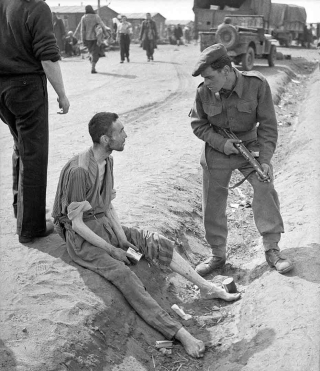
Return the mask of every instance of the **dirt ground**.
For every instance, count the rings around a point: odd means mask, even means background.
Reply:
[[[320,320],[319,195],[320,181],[319,166],[317,162],[320,147],[319,118],[320,73],[317,63],[320,57],[317,50],[278,48],[284,54],[291,54],[291,59],[279,60],[274,68],[268,68],[266,61],[257,61],[256,69],[266,76],[272,88],[279,124],[279,144],[274,158],[275,180],[281,203],[286,232],[281,242],[283,253],[295,261],[295,269],[284,277],[266,266],[259,236],[255,228],[250,206],[252,191],[246,182],[238,189],[230,191],[227,213],[229,221],[228,265],[208,278],[220,283],[226,276],[233,276],[242,295],[241,300],[231,304],[218,300],[200,301],[198,288],[169,271],[144,261],[133,268],[151,294],[173,317],[177,316],[170,308],[175,302],[194,318],[182,322],[193,335],[205,341],[208,348],[204,359],[196,360],[188,356],[178,342],[174,343],[172,355],[164,355],[155,349],[155,341],[164,337],[144,323],[115,288],[96,274],[72,263],[59,236],[55,234],[28,245],[19,245],[11,208],[11,162],[12,140],[7,126],[1,124],[0,185],[1,264],[0,291],[0,371],[19,371],[121,371],[196,371],[320,371]],[[114,111],[122,116],[128,136],[125,152],[114,154],[116,198],[115,205],[123,224],[158,231],[179,243],[179,251],[193,265],[204,259],[208,251],[203,232],[201,209],[201,172],[199,160],[202,143],[192,134],[188,116],[200,78],[192,78],[191,71],[199,53],[199,46],[159,46],[153,62],[147,63],[145,53],[136,45],[132,45],[130,63],[119,64],[119,52],[109,52],[97,65],[98,75],[91,75],[88,60],[80,57],[64,59],[61,64],[71,107],[68,116],[57,115],[56,96],[50,86],[50,145],[47,200],[48,214],[52,206],[60,170],[67,160],[90,145],[87,123],[96,111]],[[236,173],[231,182],[241,178]]]

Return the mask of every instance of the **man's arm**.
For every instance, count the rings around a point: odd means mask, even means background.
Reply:
[[[43,60],[45,61],[41,61],[44,71],[48,79],[56,92],[58,96],[59,108],[60,108],[62,109],[62,113],[65,114],[69,111],[70,104],[68,99],[65,93],[64,85],[61,71],[59,61],[53,62],[50,60]]]
[[[224,153],[224,148],[226,141],[228,140],[221,135],[215,132],[209,122],[208,117],[203,108],[200,96],[198,90],[193,108],[190,113],[191,121],[191,126],[195,135],[200,139],[208,143],[212,147],[220,152]]]
[[[72,229],[83,238],[91,244],[100,248],[106,251],[113,258],[123,262],[128,265],[130,265],[130,261],[127,259],[125,250],[120,249],[115,247],[107,242],[91,230],[83,221],[83,212],[80,212],[72,221]]]
[[[112,225],[113,230],[118,238],[119,244],[121,248],[126,248],[131,247],[137,251],[139,251],[139,249],[128,241],[126,236],[121,225],[120,221],[115,209],[112,204],[113,203],[110,203],[110,207],[106,213],[108,218]]]
[[[257,130],[257,134],[259,145],[259,160],[261,164],[266,164],[270,165],[271,160],[275,150],[278,136],[277,120],[276,118],[272,96],[271,90],[268,83],[265,79],[261,84],[258,94],[257,120],[259,123]]]

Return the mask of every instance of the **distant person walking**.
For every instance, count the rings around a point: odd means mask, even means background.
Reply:
[[[96,65],[100,57],[100,47],[101,43],[100,39],[103,32],[108,38],[108,34],[111,30],[104,24],[99,15],[96,14],[91,5],[87,5],[85,8],[85,15],[81,19],[81,32],[83,44],[88,48],[90,61],[92,66],[91,73],[97,73],[96,69]]]
[[[175,28],[174,31],[174,35],[176,39],[176,43],[178,47],[181,43],[181,37],[183,36],[183,32],[181,27],[179,23]]]
[[[120,24],[119,22],[118,29],[118,37],[120,45],[120,53],[121,59],[120,63],[124,63],[125,57],[127,60],[127,62],[130,62],[129,55],[130,42],[130,38],[132,34],[132,27],[131,23],[127,22],[127,18],[126,16],[122,16],[122,20]]]
[[[64,24],[62,19],[58,17],[56,13],[53,12],[52,15],[53,29],[55,37],[57,41],[58,46],[60,50],[60,52],[64,52],[64,42],[66,34]]]
[[[48,153],[49,140],[47,77],[58,96],[59,106],[65,114],[69,109],[69,101],[65,93],[59,62],[60,56],[53,30],[52,15],[49,7],[45,2],[36,0],[0,0],[0,118],[9,128],[14,140],[14,150],[12,158],[13,172],[13,205],[14,215],[17,219],[17,232],[20,243],[29,243],[36,237],[44,237],[54,231],[53,223],[46,220],[46,196]]]
[[[143,21],[141,27],[140,35],[139,39],[143,42],[142,43],[143,50],[146,50],[147,57],[149,62],[150,60],[154,60],[153,56],[154,52],[154,50],[157,46],[156,47],[156,42],[158,38],[157,30],[155,22],[151,19],[151,15],[150,13],[146,13],[146,20]]]

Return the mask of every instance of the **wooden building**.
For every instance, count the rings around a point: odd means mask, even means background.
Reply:
[[[77,28],[83,15],[85,14],[85,6],[51,6],[51,11],[56,13],[63,21],[65,26],[66,31],[72,31],[74,32]],[[107,6],[101,6],[100,9],[99,14],[102,20],[106,25],[112,29],[113,25],[112,20],[115,17],[117,17],[118,13]],[[93,6],[93,8],[98,14],[97,6]],[[76,37],[80,37],[78,31]]]
[[[146,19],[146,13],[121,13],[121,15],[125,15],[126,16],[128,21],[132,24],[133,32],[133,39],[135,40],[139,39],[140,29],[141,31],[141,25],[142,21]],[[165,37],[165,24],[166,18],[164,17],[159,13],[150,13],[151,15],[152,20],[155,21],[157,29],[158,34],[160,39],[164,39]]]

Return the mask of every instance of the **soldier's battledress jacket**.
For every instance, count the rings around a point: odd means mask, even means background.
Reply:
[[[202,83],[197,90],[194,106],[190,113],[191,119],[191,124],[194,134],[199,138],[207,143],[216,150],[223,153],[224,146],[227,139],[218,133],[218,127],[229,128],[244,142],[258,140],[260,153],[259,158],[261,163],[270,164],[271,159],[275,150],[278,136],[277,127],[277,123],[271,91],[269,84],[263,75],[257,71],[245,72],[241,72],[235,68],[233,68],[236,75],[236,84],[229,96],[222,94],[213,92]]]

